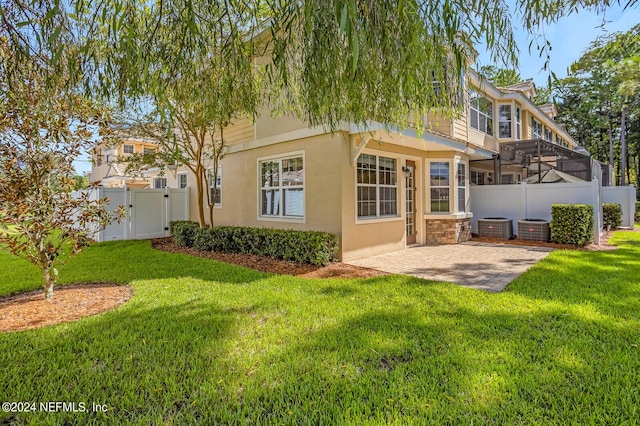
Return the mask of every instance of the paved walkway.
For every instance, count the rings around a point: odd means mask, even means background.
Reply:
[[[425,246],[415,247],[404,250],[353,261],[347,263],[358,266],[370,268],[392,273],[411,275],[429,280],[450,282],[477,289],[493,292],[500,292],[512,281],[540,260],[547,256],[552,249],[543,247],[535,247],[475,242],[466,242],[458,245]]]

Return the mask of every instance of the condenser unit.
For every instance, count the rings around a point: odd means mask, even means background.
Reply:
[[[483,237],[491,237],[503,239],[509,239],[513,238],[513,221],[510,219],[498,217],[487,217],[489,218],[478,219],[478,236]]]
[[[518,221],[518,238],[521,240],[532,241],[549,242],[550,236],[549,221],[541,219],[524,219]]]

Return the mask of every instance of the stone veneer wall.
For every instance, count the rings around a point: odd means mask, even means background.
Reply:
[[[464,219],[426,219],[426,245],[432,245],[457,244],[471,239],[471,218],[466,218]]]

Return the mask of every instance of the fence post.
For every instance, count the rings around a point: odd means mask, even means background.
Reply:
[[[603,228],[602,223],[602,211],[600,188],[598,181],[595,177],[591,182],[593,191],[594,223],[594,244],[600,244],[600,230]]]
[[[635,194],[635,189],[633,185],[629,185],[627,195],[628,193],[628,201],[629,205],[628,212],[629,216],[628,223],[628,227],[632,230],[634,229],[635,215],[635,199],[636,201]]]
[[[521,187],[521,214],[522,214],[520,219],[527,219],[528,217],[528,185],[526,182],[522,182],[518,185]]]

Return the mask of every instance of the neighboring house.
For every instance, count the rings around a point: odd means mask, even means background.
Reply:
[[[540,139],[569,150],[576,148],[576,142],[553,119],[553,106],[537,107],[531,100],[535,94],[534,83],[526,82],[500,90],[472,74],[467,84],[464,112],[455,119],[449,120],[430,115],[424,118],[429,130],[419,135],[415,130],[388,130],[383,123],[370,122],[367,128],[346,124],[332,133],[320,127],[309,128],[306,123],[290,116],[274,118],[267,113],[261,115],[253,122],[248,119],[236,119],[225,131],[228,150],[222,161],[217,179],[213,180],[222,192],[214,213],[215,225],[234,225],[326,231],[339,235],[342,260],[349,260],[402,249],[413,244],[445,244],[465,241],[470,238],[469,190],[473,185],[515,183],[527,177],[527,164],[497,164],[501,144],[522,140]],[[191,187],[192,216],[197,212],[194,176],[181,167],[176,171],[177,185]]]
[[[137,139],[127,139],[119,145],[115,147],[108,147],[103,144],[96,145],[92,153],[92,169],[89,180],[92,182],[99,181],[101,186],[106,187],[123,187],[138,188],[161,187],[156,185],[160,185],[164,178],[153,178],[153,171],[146,171],[137,176],[126,173],[127,164],[126,159],[134,154],[140,154],[155,153],[157,149],[157,144],[149,141]]]

